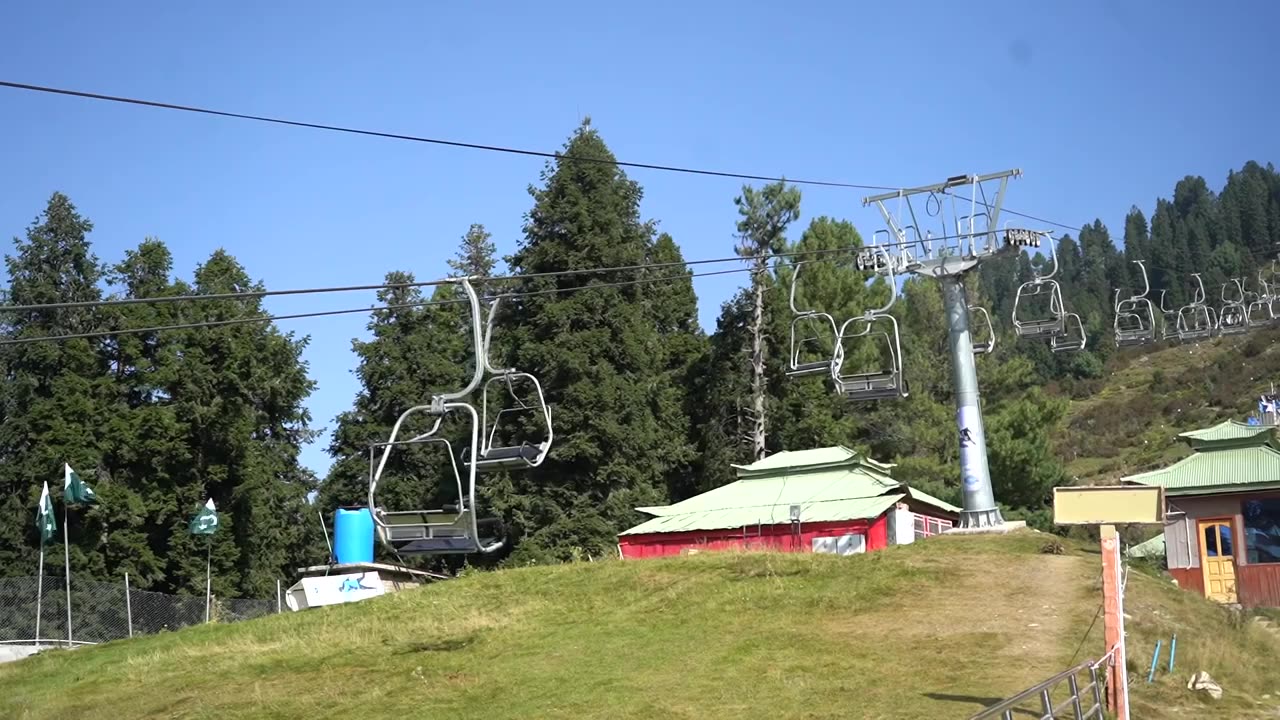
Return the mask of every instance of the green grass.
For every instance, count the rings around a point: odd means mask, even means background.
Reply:
[[[1064,463],[1068,477],[1078,478],[1081,484],[1113,483],[1122,476],[1166,466],[1190,452],[1176,437],[1178,433],[1215,424],[1230,418],[1240,420],[1255,407],[1257,395],[1270,390],[1270,383],[1280,369],[1280,331],[1268,329],[1237,337],[1218,338],[1198,344],[1164,346],[1153,352],[1122,352],[1110,359],[1102,378],[1086,382],[1074,390],[1065,430],[1055,444],[1055,450]]]
[[[852,558],[764,553],[713,553],[644,561],[613,561],[488,572],[358,603],[232,624],[205,626],[69,651],[55,651],[0,667],[0,717],[101,719],[146,718],[655,718],[966,718],[994,699],[1006,697],[1102,650],[1102,622],[1084,636],[1098,605],[1099,557],[1089,548],[1068,540],[1065,556],[1039,553],[1048,536],[1024,532],[1006,536],[942,537]],[[1279,640],[1162,581],[1134,572],[1130,593],[1131,662],[1145,680],[1148,641],[1176,626],[1180,635],[1177,672],[1151,686],[1136,683],[1132,695],[1142,717],[1205,717],[1200,701],[1181,688],[1193,670],[1206,669],[1226,687],[1227,697],[1215,709],[1245,719],[1263,693],[1274,692],[1264,659],[1280,656]]]

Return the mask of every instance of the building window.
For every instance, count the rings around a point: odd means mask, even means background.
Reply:
[[[919,539],[938,534],[947,529],[950,529],[953,525],[950,520],[936,518],[918,514],[914,515],[914,523],[915,539]]]
[[[861,554],[866,551],[864,534],[859,533],[851,533],[839,536],[814,537],[811,542],[813,553],[827,553],[841,555]]]
[[[1257,564],[1280,563],[1280,499],[1268,499],[1264,500],[1247,500],[1242,503],[1242,512],[1244,528],[1244,542],[1246,550],[1246,559],[1249,564]]]

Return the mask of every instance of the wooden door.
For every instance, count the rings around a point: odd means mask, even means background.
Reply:
[[[1237,599],[1234,557],[1234,536],[1230,520],[1224,519],[1200,520],[1198,524],[1200,543],[1200,560],[1204,579],[1205,595],[1209,599],[1224,603],[1236,603]]]

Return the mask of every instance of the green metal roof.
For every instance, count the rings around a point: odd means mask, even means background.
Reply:
[[[790,522],[790,502],[743,507],[734,507],[661,515],[622,532],[620,536],[706,530],[715,530],[777,524]],[[806,523],[870,519],[878,517],[904,497],[904,493],[871,497],[824,500],[800,503],[801,508],[800,523]]]
[[[636,508],[654,518],[625,531],[620,535],[723,529],[747,525],[785,523],[790,522],[790,506],[800,505],[802,523],[875,518],[905,497],[951,513],[959,513],[961,509],[893,480],[884,470],[891,466],[870,460],[847,448],[836,447],[778,453],[750,465],[738,466],[739,480],[671,505]]]
[[[1186,495],[1280,487],[1280,453],[1267,444],[1198,451],[1168,467],[1123,478],[1121,482],[1163,486],[1167,495]]]
[[[1128,549],[1126,554],[1130,557],[1163,557],[1165,554],[1165,538],[1163,533]]]
[[[1177,437],[1185,439],[1195,448],[1207,448],[1214,446],[1272,443],[1275,439],[1275,426],[1257,425],[1250,425],[1233,420],[1229,420],[1208,428],[1180,433]]]
[[[809,472],[832,467],[848,465],[860,465],[887,475],[893,465],[876,461],[843,446],[829,447],[795,451],[787,451],[776,453],[748,465],[733,465],[739,477],[744,477],[763,474],[774,474],[781,470],[795,469]]]

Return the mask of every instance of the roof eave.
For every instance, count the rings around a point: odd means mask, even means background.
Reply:
[[[1232,495],[1247,494],[1261,491],[1280,490],[1280,481],[1244,485],[1228,485],[1200,486],[1164,488],[1166,497],[1179,497],[1213,495]]]

